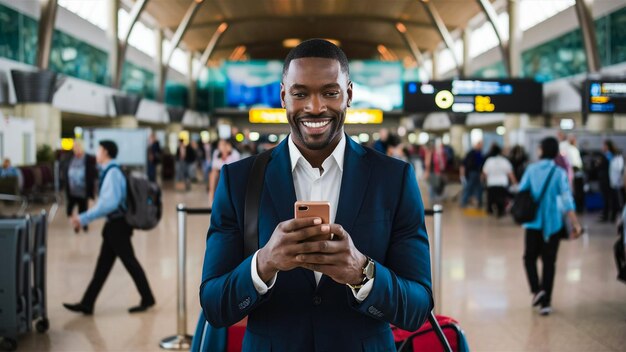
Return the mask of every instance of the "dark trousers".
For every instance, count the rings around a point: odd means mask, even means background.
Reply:
[[[576,213],[583,213],[584,209],[585,196],[584,191],[584,176],[575,176],[573,183],[574,193],[574,197],[576,208]]]
[[[67,202],[66,213],[69,218],[72,215],[74,207],[78,205],[78,210],[79,214],[86,211],[88,207],[88,198],[82,198],[70,196],[67,196]],[[88,226],[82,226],[85,231],[88,229]]]
[[[534,294],[542,290],[546,293],[545,298],[545,302],[549,305],[551,301],[551,297],[553,289],[556,262],[560,239],[559,233],[552,235],[546,243],[543,237],[543,234],[541,230],[526,229],[525,240],[524,262],[527,276],[531,291]],[[541,281],[538,276],[537,261],[541,256],[542,264],[542,276]]]
[[[508,194],[507,188],[500,186],[493,186],[487,188],[487,213],[493,213],[495,208],[498,217],[502,217],[504,214],[506,198]]]
[[[624,187],[618,188],[611,188],[611,192],[610,195],[611,199],[609,212],[608,219],[613,223],[616,219],[616,218],[621,216],[621,212],[624,205]]]
[[[72,196],[68,196],[67,199],[67,203],[66,212],[68,217],[72,215],[74,207],[78,205],[78,209],[79,213],[81,213],[86,211],[88,206],[88,199],[86,198],[81,198]]]
[[[117,218],[106,222],[102,232],[103,240],[100,252],[93,277],[83,297],[81,303],[89,307],[93,307],[97,297],[101,290],[109,274],[112,269],[116,258],[120,258],[124,266],[131,276],[141,296],[141,303],[146,304],[154,302],[154,298],[148,283],[147,278],[140,264],[135,256],[131,240],[133,230],[127,223],[124,218]]]
[[[469,171],[466,177],[466,183],[463,189],[461,203],[461,207],[466,207],[471,197],[476,197],[478,203],[478,207],[482,209],[482,190],[483,186],[480,177],[480,172],[474,171]]]

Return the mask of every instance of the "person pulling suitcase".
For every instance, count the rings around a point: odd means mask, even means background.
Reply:
[[[155,300],[143,269],[135,256],[131,240],[133,229],[125,219],[127,186],[127,182],[124,175],[115,159],[118,153],[117,145],[113,141],[104,140],[100,143],[96,156],[96,160],[103,170],[101,174],[98,200],[95,206],[77,216],[72,216],[71,223],[75,231],[95,220],[102,217],[108,218],[102,232],[103,241],[93,277],[81,301],[73,304],[63,303],[64,307],[71,311],[91,315],[93,311],[96,299],[104,284],[112,268],[116,258],[119,257],[135,283],[141,296],[140,304],[129,309],[130,313],[142,312],[155,305]]]

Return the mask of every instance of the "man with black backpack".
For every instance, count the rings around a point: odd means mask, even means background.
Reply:
[[[98,199],[95,206],[77,216],[72,217],[71,222],[75,231],[93,221],[104,216],[107,220],[102,231],[103,241],[93,277],[81,301],[75,304],[63,303],[67,309],[88,315],[92,314],[96,299],[114,264],[116,257],[119,257],[135,283],[141,296],[141,301],[139,305],[129,309],[130,313],[140,312],[144,311],[155,304],[155,300],[144,272],[134,253],[131,240],[133,228],[126,219],[127,205],[127,180],[115,159],[118,152],[117,144],[108,140],[104,140],[99,143],[96,159],[101,168]]]

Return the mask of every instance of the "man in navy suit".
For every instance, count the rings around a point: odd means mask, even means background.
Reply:
[[[260,200],[258,227],[259,251],[245,258],[243,253],[244,203],[247,182],[253,162],[253,157],[223,167],[216,192],[206,248],[200,297],[206,320],[215,327],[229,326],[248,316],[247,328],[243,344],[243,351],[380,351],[395,350],[390,324],[409,330],[416,330],[423,324],[432,308],[429,248],[422,203],[414,172],[407,163],[393,159],[353,142],[343,131],[347,108],[351,103],[353,86],[349,78],[348,60],[342,50],[326,40],[314,39],[303,42],[291,51],[285,60],[281,90],[281,100],[287,114],[292,134],[274,149],[266,168]],[[295,200],[331,202],[330,224],[322,224],[319,218],[294,219]]]

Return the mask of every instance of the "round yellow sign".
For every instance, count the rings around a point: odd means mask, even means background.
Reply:
[[[442,109],[446,109],[450,108],[453,104],[454,100],[454,96],[453,95],[450,91],[446,90],[441,90],[436,94],[435,98],[435,102],[438,107]]]

